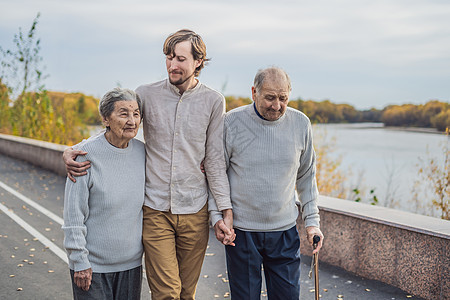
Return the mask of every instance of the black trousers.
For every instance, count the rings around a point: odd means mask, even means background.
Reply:
[[[86,299],[99,300],[125,300],[140,299],[142,280],[142,266],[141,266],[128,270],[119,272],[103,273],[93,273],[91,285],[88,291],[84,291],[74,284],[74,271],[70,270],[74,300],[82,300]]]

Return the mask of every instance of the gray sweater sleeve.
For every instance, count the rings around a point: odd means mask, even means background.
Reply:
[[[88,169],[88,175],[78,177],[76,184],[67,178],[66,185],[64,203],[64,224],[62,228],[65,234],[64,245],[68,254],[69,261],[73,262],[74,271],[79,271],[89,269],[91,265],[88,259],[89,252],[86,247],[86,238],[87,230],[85,222],[89,215],[89,208],[88,204],[89,194],[89,185],[90,173]]]
[[[316,166],[315,162],[316,158],[313,146],[312,128],[310,122],[308,122],[307,132],[305,136],[305,149],[300,158],[300,165],[297,173],[296,186],[299,196],[300,206],[301,204],[302,218],[305,223],[305,227],[316,226],[314,227],[319,227],[320,218],[318,213],[317,202],[318,192],[315,175],[316,171]]]

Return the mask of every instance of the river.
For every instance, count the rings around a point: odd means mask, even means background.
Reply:
[[[416,213],[439,216],[439,213],[430,207],[431,201],[431,192],[426,190],[430,187],[430,180],[421,180],[418,174],[420,159],[428,161],[432,157],[442,169],[444,165],[444,152],[443,148],[450,139],[444,134],[425,132],[419,132],[395,128],[385,128],[381,123],[360,123],[356,124],[322,124],[314,125],[314,134],[319,144],[323,142],[323,137],[335,145],[335,150],[330,156],[343,159],[339,170],[348,175],[347,185],[352,189],[357,188],[363,192],[363,202],[370,202],[370,190],[374,189],[372,196],[376,195],[379,200],[379,205],[391,207]],[[417,201],[414,201],[414,195],[413,186],[418,179],[419,181]],[[354,193],[347,198],[355,198]]]

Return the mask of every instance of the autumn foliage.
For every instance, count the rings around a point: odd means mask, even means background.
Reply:
[[[100,124],[100,118],[98,112],[98,100],[92,97],[86,96],[80,93],[72,94],[42,91],[38,92],[27,92],[22,94],[13,102],[9,97],[9,92],[6,86],[0,83],[0,133],[10,134],[25,137],[61,144],[72,145],[89,136],[87,128],[87,124]]]
[[[438,129],[440,131],[445,131],[446,127],[450,127],[450,103],[440,102],[436,100],[433,100],[423,105],[403,104],[405,105],[391,105],[385,108],[382,113],[381,120],[386,126],[398,126],[421,127],[430,127]]]
[[[226,107],[227,111],[231,110],[238,107],[252,103],[252,100],[249,98],[236,97],[232,96],[227,96],[226,98],[225,96],[226,103]]]
[[[428,153],[426,158],[419,158],[419,162],[417,165],[419,178],[414,182],[413,189],[413,201],[416,205],[417,210],[422,202],[421,199],[425,194],[427,198],[431,198],[431,207],[439,212],[442,219],[446,220],[450,220],[450,208],[449,204],[450,198],[450,155],[449,140],[448,138],[450,134],[449,128],[447,128],[446,133],[447,137],[446,142],[441,145],[441,150],[442,157],[433,157]],[[426,181],[426,185],[422,184]]]

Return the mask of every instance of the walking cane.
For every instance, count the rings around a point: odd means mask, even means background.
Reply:
[[[311,278],[312,270],[314,265],[315,288],[315,300],[319,300],[319,283],[318,264],[318,255],[319,253],[318,252],[314,254],[313,255],[310,272],[309,273],[309,278]],[[320,237],[316,235],[313,238],[313,246],[315,250],[317,246],[317,245],[320,241]]]

